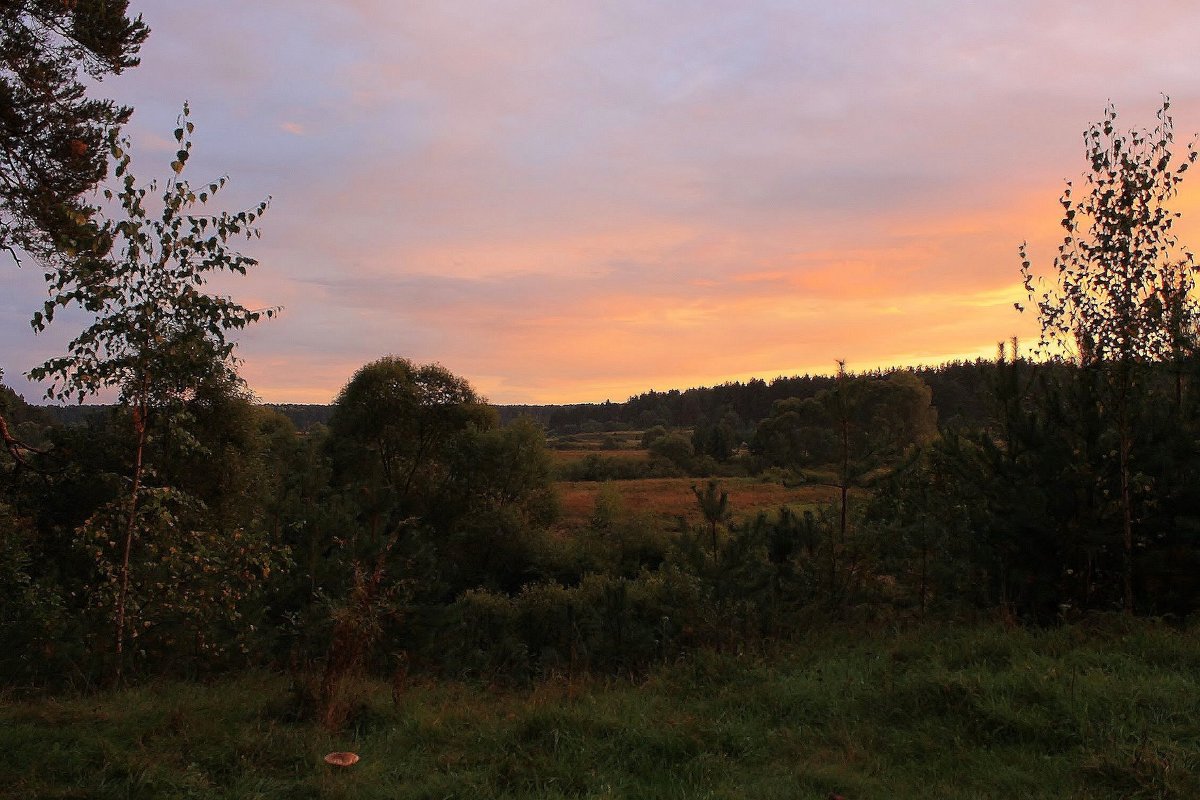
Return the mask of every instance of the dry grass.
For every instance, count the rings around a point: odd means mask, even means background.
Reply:
[[[616,481],[611,484],[621,496],[628,511],[670,521],[681,515],[694,522],[700,518],[696,500],[691,490],[692,485],[703,485],[706,479],[685,477]],[[723,489],[729,493],[731,509],[735,518],[749,517],[760,511],[776,509],[782,505],[813,505],[833,501],[837,491],[830,487],[809,485],[797,487],[788,487],[751,478],[727,478],[719,481]],[[585,524],[593,511],[596,498],[604,484],[595,482],[559,482],[557,486],[562,506],[564,527],[571,528]]]

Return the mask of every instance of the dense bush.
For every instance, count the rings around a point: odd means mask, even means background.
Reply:
[[[677,653],[686,639],[696,639],[696,626],[701,624],[701,587],[684,573],[668,570],[631,579],[597,574],[589,575],[573,588],[554,583],[532,584],[513,596],[484,591],[468,592],[448,608],[448,645],[437,653],[441,667],[451,673],[520,680],[556,672],[581,670],[634,671]]]
[[[635,480],[647,478],[679,477],[688,474],[673,462],[664,458],[648,458],[624,456],[606,456],[595,453],[590,453],[582,458],[560,464],[555,468],[555,476],[558,480],[571,481],[592,481],[599,482],[615,480]]]
[[[391,413],[426,417],[384,427],[369,413],[334,413],[332,426],[297,433],[287,420],[234,391],[211,385],[153,420],[145,452],[154,466],[140,500],[127,612],[133,630],[126,677],[204,672],[263,662],[308,671],[313,705],[341,719],[339,688],[354,671],[424,670],[496,680],[524,680],[559,672],[633,673],[694,648],[738,649],[792,636],[813,616],[894,616],[988,614],[1046,622],[1121,606],[1121,564],[1112,435],[1098,415],[1088,372],[1011,360],[979,367],[991,396],[986,424],[973,428],[957,423],[920,447],[894,448],[858,475],[847,507],[789,507],[748,517],[722,509],[696,526],[625,507],[615,486],[602,487],[585,525],[562,527],[543,432],[527,418],[501,427],[459,378],[391,361],[378,367],[407,374],[410,382]],[[111,625],[123,522],[122,475],[129,474],[130,421],[118,407],[64,428],[26,412],[23,436],[40,444],[27,465],[5,460],[0,517],[0,666],[5,681],[92,683],[106,674],[113,652]],[[1197,409],[1189,391],[1170,403],[1175,374],[1148,377],[1145,390],[1160,400],[1141,407],[1135,444],[1141,455],[1134,496],[1138,611],[1183,616],[1197,607]],[[662,430],[647,437],[654,456],[630,459],[593,453],[557,468],[558,476],[604,480],[681,475],[682,469],[739,469],[696,454],[689,438]],[[838,484],[837,466],[798,462],[764,474]],[[444,390],[457,394],[460,410],[420,406]],[[381,392],[405,383],[379,382]]]

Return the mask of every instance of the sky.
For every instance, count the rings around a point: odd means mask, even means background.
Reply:
[[[808,0],[429,0],[259,0],[131,1],[151,29],[139,67],[100,83],[96,91],[136,108],[127,132],[138,177],[168,176],[176,117],[187,100],[197,129],[186,178],[230,177],[215,207],[238,210],[271,196],[260,239],[240,248],[261,263],[248,277],[216,286],[251,307],[283,306],[282,315],[238,335],[242,376],[266,402],[329,403],[359,366],[387,354],[443,364],[496,404],[619,401],[639,392],[834,370],[839,358],[853,371],[988,356],[1002,338],[1036,338],[1037,320],[1013,308],[1023,300],[1017,247],[1028,240],[1036,269],[1048,271],[1058,238],[1063,184],[1084,171],[1082,132],[1112,101],[1124,128],[1150,127],[1166,93],[1171,99],[1179,150],[1200,130],[1200,5],[1192,2]],[[86,319],[68,314],[35,338],[27,320],[46,295],[39,269],[0,265],[0,362],[7,382],[33,401],[42,394],[20,374],[61,350]],[[1200,240],[1200,197],[1183,184],[1183,239]]]

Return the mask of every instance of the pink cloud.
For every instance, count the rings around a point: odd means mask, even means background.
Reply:
[[[1032,333],[1032,320],[1015,315],[1017,244],[1026,239],[1039,268],[1048,268],[1055,246],[1062,180],[1083,170],[1080,133],[1111,98],[1129,126],[1151,123],[1161,90],[1173,95],[1179,136],[1200,128],[1200,50],[1191,46],[1200,8],[1183,2],[1145,6],[1101,0],[1082,15],[1068,6],[1022,0],[1002,5],[848,2],[828,4],[520,1],[505,3],[265,0],[252,6],[213,0],[203,12],[167,3],[145,9],[152,33],[139,68],[101,87],[138,109],[130,128],[137,151],[162,149],[185,97],[192,102],[197,128],[196,175],[232,175],[228,206],[238,208],[273,194],[262,241],[247,246],[263,265],[246,280],[220,284],[223,291],[286,308],[283,316],[242,336],[246,375],[265,399],[328,400],[359,365],[386,352],[445,363],[498,401],[589,400],[759,375],[830,369],[836,357],[860,368],[991,352],[997,339]],[[30,359],[23,313],[0,336],[0,359],[12,377]],[[1200,200],[1192,192],[1180,198],[1182,238],[1195,240]],[[23,308],[41,303],[40,287],[14,283],[6,303]]]

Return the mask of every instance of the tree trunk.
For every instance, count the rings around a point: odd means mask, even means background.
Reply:
[[[844,545],[846,540],[847,524],[847,505],[848,485],[850,480],[849,467],[850,456],[849,447],[849,410],[847,406],[845,361],[838,361],[838,370],[837,383],[839,398],[840,426],[842,459],[840,483],[841,506],[840,513],[840,544]]]
[[[30,453],[41,455],[45,455],[45,451],[32,447],[17,439],[11,433],[7,421],[4,416],[0,413],[0,439],[4,448],[14,460],[19,468],[29,469],[40,474],[45,474],[42,470],[30,463],[25,456]]]
[[[20,464],[24,463],[21,454],[21,448],[20,444],[15,438],[11,436],[7,423],[3,415],[0,413],[0,438],[5,448],[16,461]]]
[[[140,484],[143,471],[143,460],[146,437],[146,410],[144,405],[134,405],[133,414],[135,430],[137,438],[132,486],[129,504],[128,518],[123,545],[122,563],[119,575],[120,585],[116,609],[116,631],[115,654],[114,685],[119,685],[122,681],[124,644],[126,621],[126,605],[129,583],[129,566],[136,521]]]
[[[1129,434],[1122,425],[1120,449],[1121,499],[1123,522],[1123,545],[1124,555],[1123,576],[1124,612],[1128,615],[1134,614],[1133,563],[1133,546],[1131,500],[1129,481],[1129,459],[1131,446]]]
[[[840,488],[840,544],[844,545],[846,540],[847,524],[848,490],[844,476]]]
[[[921,551],[920,597],[920,613],[923,618],[926,614],[927,596],[928,566],[928,541],[923,537]]]
[[[828,541],[829,557],[829,601],[831,607],[837,605],[837,596],[838,592],[837,585],[837,544],[831,535],[827,537]]]
[[[1132,505],[1130,482],[1130,460],[1132,445],[1132,436],[1129,415],[1129,394],[1131,386],[1130,364],[1126,358],[1119,365],[1120,372],[1118,376],[1120,387],[1118,398],[1118,412],[1119,460],[1121,495],[1123,562],[1123,609],[1125,614],[1130,615],[1134,613],[1133,566]]]

